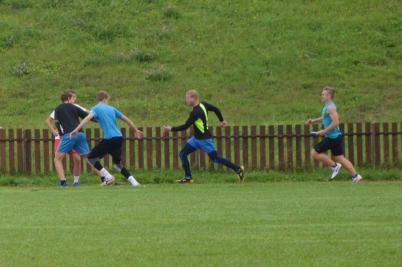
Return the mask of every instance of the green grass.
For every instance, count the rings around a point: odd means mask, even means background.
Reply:
[[[301,170],[292,172],[276,171],[246,171],[246,182],[258,182],[263,183],[278,182],[282,181],[289,182],[326,181],[329,176],[330,172],[328,168],[316,168],[318,169]],[[0,175],[0,186],[47,186],[57,184],[57,176],[55,175],[34,176],[28,177],[21,175]],[[179,178],[183,178],[183,171],[167,171],[163,170],[143,171],[134,170],[132,174],[143,184],[172,184]],[[237,176],[231,171],[193,171],[194,182],[199,184],[216,183],[227,183],[231,184],[239,182]],[[365,181],[402,181],[402,171],[397,168],[362,168],[357,171],[363,176]],[[83,184],[91,185],[99,183],[99,179],[93,174],[84,173],[80,179]],[[351,177],[346,171],[342,171],[336,178],[337,181],[350,181]],[[123,185],[127,183],[121,174],[114,173],[117,185]],[[68,182],[72,182],[71,174],[67,174]]]
[[[402,259],[402,211],[401,207],[402,195],[401,183],[380,182],[364,183],[356,185],[344,182],[329,183],[325,182],[284,183],[270,183],[181,185],[149,185],[140,189],[134,189],[127,186],[117,186],[106,188],[95,186],[62,189],[53,187],[0,188],[0,266],[230,266],[399,266]]]
[[[343,121],[400,121],[402,47],[400,40],[402,29],[402,8],[399,0],[381,1],[374,0],[296,1],[235,1],[231,0],[217,1],[141,0],[137,1],[61,0],[0,0],[0,127],[44,127],[43,121],[58,102],[60,91],[72,86],[79,92],[79,102],[88,107],[94,104],[94,93],[101,88],[112,92],[113,102],[142,126],[184,122],[187,110],[181,98],[187,88],[199,88],[203,98],[220,106],[229,121],[233,124],[292,123],[303,121],[307,117],[318,115],[320,111],[319,94],[322,87],[328,84],[338,88],[338,105]]]

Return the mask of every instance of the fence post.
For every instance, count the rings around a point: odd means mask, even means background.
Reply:
[[[260,126],[259,132],[260,154],[260,169],[262,170],[266,169],[267,164],[266,155],[266,127],[264,126]]]
[[[40,135],[40,131],[39,129],[35,129],[34,132],[34,143],[35,167],[35,174],[39,175],[41,172],[41,160],[40,141],[41,137]]]
[[[147,127],[146,130],[146,145],[147,149],[146,153],[147,157],[147,170],[152,170],[153,168],[153,138],[152,127]]]
[[[274,170],[275,168],[275,135],[275,130],[273,125],[270,125],[268,128],[268,142],[269,148],[268,146],[269,152],[269,169]]]
[[[302,147],[301,136],[302,134],[301,129],[301,125],[297,125],[295,126],[296,144],[296,167],[297,169],[301,169],[302,165]]]
[[[156,150],[156,167],[159,169],[163,168],[162,167],[161,152],[162,154],[161,143],[161,134],[162,134],[160,126],[155,128]]]
[[[6,138],[5,129],[0,129],[0,171],[5,173],[7,171],[6,160]]]
[[[49,140],[49,131],[48,129],[44,129],[42,130],[43,142],[43,152],[44,168],[44,172],[45,174],[49,174],[50,170],[50,159]]]
[[[399,162],[398,150],[398,139],[397,141],[398,133],[398,127],[397,123],[392,123],[392,161],[394,166],[397,166]],[[402,137],[402,132],[401,134]],[[402,131],[402,129],[400,130]],[[401,145],[402,147],[402,144]]]
[[[233,128],[234,144],[234,154],[235,164],[240,165],[241,165],[240,160],[240,142],[239,144],[240,139],[239,128],[238,126],[234,126]],[[225,142],[228,142],[227,139],[228,134],[226,132],[226,137]],[[227,151],[228,145],[226,145],[226,153],[228,153]]]
[[[354,156],[354,145],[353,138],[354,132],[353,123],[348,123],[347,126],[347,131],[348,149],[348,158],[351,162],[353,164],[355,163]]]
[[[292,170],[294,169],[293,158],[293,132],[292,125],[287,125],[286,128],[286,132],[287,158],[287,170]]]
[[[138,141],[138,148],[137,152],[138,164],[138,168],[141,170],[145,169],[144,168],[144,143],[143,139],[137,139]],[[143,128],[141,127],[137,128],[141,131],[143,131]]]
[[[14,174],[16,170],[15,165],[15,140],[14,129],[9,129],[8,133],[9,143],[9,170],[11,174]]]
[[[222,128],[220,127],[216,127],[215,136],[215,138],[217,146],[217,152],[219,155],[223,155],[222,142]],[[217,167],[218,169],[222,169],[222,165],[218,165]]]
[[[356,136],[357,142],[357,165],[361,166],[363,163],[363,146],[362,129],[362,123],[357,123],[356,128],[356,132],[357,138]]]
[[[279,170],[285,170],[285,166],[284,149],[284,139],[283,141],[284,135],[284,129],[283,125],[279,125],[278,128],[278,150],[279,166]]]
[[[374,126],[373,136],[374,138],[374,162],[375,166],[379,166],[381,163],[381,157],[380,140],[380,132],[379,123],[375,123]]]
[[[31,130],[29,129],[25,129],[24,132],[24,139],[25,157],[25,173],[29,175],[32,173],[32,159],[31,148],[32,137]]]
[[[252,169],[256,169],[258,165],[257,154],[257,130],[256,126],[251,126],[251,158],[252,162],[251,163]]]
[[[170,145],[169,140],[170,142],[170,137],[168,136],[163,140],[164,146],[164,168],[167,170],[171,169],[170,168]]]
[[[389,166],[391,165],[389,159],[389,130],[388,123],[384,123],[382,124],[383,130],[383,134],[382,132],[383,138],[383,145],[384,163],[385,165]]]
[[[249,165],[249,160],[248,137],[248,126],[242,126],[242,146],[243,152],[242,150],[243,158],[243,164],[247,169]]]

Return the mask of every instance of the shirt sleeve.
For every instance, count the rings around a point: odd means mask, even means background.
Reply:
[[[123,113],[116,108],[114,108],[115,114],[118,119],[119,117],[119,119],[123,117]]]
[[[53,119],[54,121],[55,119],[55,110],[54,110],[50,113],[49,117]]]
[[[220,121],[222,122],[224,119],[222,114],[219,108],[213,105],[206,102],[202,102],[202,103],[205,107],[207,111],[211,111],[215,113],[219,120]]]
[[[79,117],[82,119],[84,119],[88,114],[88,112],[83,110],[84,109],[82,109],[78,107],[76,107],[77,112]]]
[[[184,124],[174,127],[172,127],[171,131],[175,132],[178,131],[182,131],[186,130],[194,123],[197,118],[197,117],[194,111],[193,110],[190,114],[189,118],[187,120]]]

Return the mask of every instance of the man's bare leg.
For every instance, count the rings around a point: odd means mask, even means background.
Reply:
[[[324,153],[319,153],[314,150],[312,150],[312,157],[316,160],[321,162],[325,165],[329,167],[334,167],[332,166],[336,165],[335,161],[330,158],[329,156]]]
[[[65,186],[66,184],[65,172],[64,171],[63,160],[65,156],[65,153],[62,153],[57,151],[55,154],[55,157],[54,162],[56,171],[60,181],[60,185]]]

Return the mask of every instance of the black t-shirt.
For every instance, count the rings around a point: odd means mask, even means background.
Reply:
[[[194,107],[187,120],[184,124],[176,127],[172,127],[172,132],[178,131],[182,131],[186,130],[192,125],[193,125],[195,138],[200,139],[205,139],[212,138],[212,136],[208,129],[208,123],[204,112],[200,105],[198,105]],[[207,112],[210,111],[214,112],[218,118],[221,122],[224,120],[221,111],[216,107],[208,103],[203,101],[204,102],[201,102],[204,106]],[[201,119],[205,130],[202,132],[196,127],[195,122],[199,119]]]
[[[83,119],[89,114],[80,108],[72,104],[68,103],[63,103],[58,106],[55,110],[55,119],[58,130],[60,136],[64,135],[64,134],[72,132],[80,123],[80,118]]]

